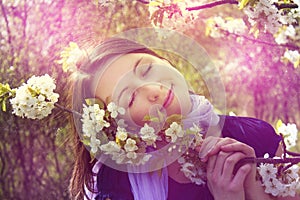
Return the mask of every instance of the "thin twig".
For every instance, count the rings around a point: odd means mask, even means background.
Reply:
[[[280,158],[259,158],[249,157],[245,158],[240,161],[241,164],[252,163],[265,163],[274,164],[289,163],[293,163],[295,164],[300,162],[300,157],[298,156],[296,157]]]
[[[250,41],[255,42],[266,45],[270,46],[279,47],[285,47],[293,49],[299,49],[300,47],[296,45],[288,44],[279,44],[265,41],[258,39],[252,38],[245,35],[235,34],[237,33],[231,33],[227,31],[226,32],[234,36],[243,38]],[[225,31],[224,29],[223,31]]]
[[[238,4],[238,1],[234,0],[219,0],[221,1],[216,1],[201,5],[197,6],[189,7],[186,8],[187,11],[192,11],[204,9],[211,8],[221,5],[228,4]]]
[[[201,5],[197,6],[187,7],[186,8],[187,11],[192,11],[211,8],[221,5],[228,4],[238,4],[239,2],[235,0],[218,0],[220,1],[216,1]],[[294,3],[274,3],[275,6],[280,10],[280,9],[284,9],[288,8],[291,9],[298,8],[298,5]],[[148,4],[151,2],[147,0],[136,0],[139,2],[144,4]]]
[[[59,108],[63,110],[64,111],[68,112],[72,114],[75,114],[79,116],[81,116],[83,115],[78,112],[67,108],[66,108],[61,105],[57,103],[54,104],[54,105]]]
[[[287,150],[285,151],[286,153],[287,154],[291,156],[296,156],[294,157],[300,156],[300,153],[292,152]]]
[[[274,5],[280,10],[280,9],[284,9],[288,8],[291,9],[298,8],[298,5],[294,3],[276,3],[275,1]]]
[[[282,144],[283,148],[282,146],[284,152],[283,153],[283,158],[286,158],[287,152],[286,154],[287,149],[284,139],[284,137],[282,133],[278,134],[280,135]]]
[[[256,164],[261,163],[276,164],[291,163],[288,166],[288,168],[292,166],[294,164],[300,163],[300,156],[296,156],[298,157],[280,158],[261,158],[247,157],[243,159],[240,160],[236,165],[234,169],[234,174],[236,173],[239,168],[245,164],[250,163],[254,163]],[[284,167],[283,169],[285,169]]]

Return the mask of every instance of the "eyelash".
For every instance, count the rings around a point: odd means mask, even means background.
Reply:
[[[131,107],[132,106],[135,99],[136,93],[135,91],[131,96],[128,106]]]
[[[150,63],[146,70],[140,74],[143,79],[147,74],[148,74],[152,67],[152,63]],[[135,91],[131,96],[129,103],[128,102],[128,107],[131,107],[133,104],[135,99],[136,93]]]
[[[144,78],[148,73],[151,69],[152,68],[152,64],[151,62],[145,71],[141,73],[141,77]]]

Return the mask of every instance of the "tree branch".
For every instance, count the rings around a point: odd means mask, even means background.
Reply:
[[[291,9],[298,8],[298,5],[294,3],[277,3],[275,2],[274,4],[279,10],[282,9],[290,8]]]
[[[66,108],[61,105],[57,103],[53,104],[60,109],[62,109],[62,110],[72,114],[77,114],[75,115],[81,116],[81,114],[79,112]]]
[[[186,8],[186,10],[191,11],[199,10],[203,9],[212,8],[220,5],[227,4],[238,4],[238,1],[234,0],[219,0],[221,1],[216,1],[201,5],[197,6],[189,7]]]
[[[296,45],[288,44],[279,44],[265,41],[253,38],[243,35],[236,34],[234,33],[230,33],[236,36],[241,37],[248,40],[259,43],[264,44],[270,46],[274,46],[274,47],[278,46],[285,47],[291,49],[299,49],[300,47]]]
[[[260,163],[277,164],[289,163],[289,165],[285,168],[283,168],[283,170],[286,169],[295,164],[300,163],[300,156],[296,156],[298,157],[280,158],[259,158],[249,157],[242,159],[235,165],[234,170],[234,174],[236,173],[239,168],[245,164],[249,163],[253,163],[257,164]]]
[[[186,8],[187,11],[192,11],[211,8],[221,5],[228,4],[238,4],[240,3],[236,0],[218,0],[220,1],[216,1],[201,5],[197,6],[189,7]],[[279,10],[282,9],[288,8],[292,9],[294,8],[298,8],[298,5],[294,3],[274,3],[274,4]],[[145,0],[136,0],[139,2],[145,4],[149,4],[149,1]]]

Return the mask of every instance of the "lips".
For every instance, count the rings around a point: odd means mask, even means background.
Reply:
[[[174,96],[173,89],[173,87],[171,87],[168,92],[164,102],[163,105],[164,108],[166,108],[170,105],[173,100]]]

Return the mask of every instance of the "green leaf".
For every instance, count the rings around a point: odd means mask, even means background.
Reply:
[[[9,93],[13,92],[12,91],[12,90],[8,84],[7,83],[5,84],[0,83],[0,96],[1,98],[4,94]]]
[[[245,8],[249,3],[252,7],[256,1],[257,0],[240,0],[239,2],[239,6],[238,4],[239,9],[242,9]]]
[[[6,99],[2,100],[0,100],[2,105],[1,104],[2,111],[6,112]]]
[[[154,117],[149,115],[145,115],[147,116],[144,116],[143,121],[148,121],[155,122],[159,122],[159,118],[158,117]]]
[[[30,87],[28,87],[28,89],[32,97],[36,97],[40,94],[39,91],[37,91],[34,89]]]
[[[101,100],[97,98],[89,98],[85,99],[86,104],[89,106],[96,104],[98,104],[101,109],[104,109],[105,107],[105,103]]]
[[[87,138],[82,139],[81,141],[84,145],[89,146],[90,144],[90,140]]]
[[[7,99],[12,98],[10,97],[14,97],[15,93],[14,90],[11,89],[8,83],[4,84],[0,83],[0,99],[1,107],[2,111],[6,112],[6,103]]]
[[[276,124],[275,126],[276,128],[277,133],[280,126],[281,127],[283,124],[282,120],[279,119]]]

